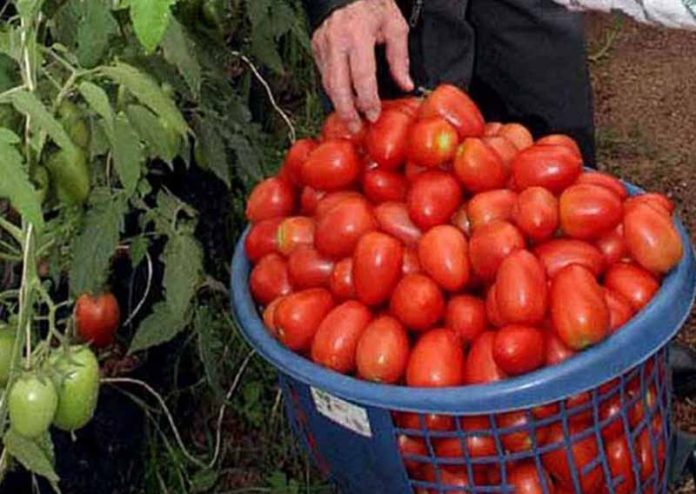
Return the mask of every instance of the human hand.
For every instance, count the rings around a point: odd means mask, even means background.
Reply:
[[[386,44],[386,55],[392,76],[398,85],[405,91],[411,91],[414,85],[409,73],[408,36],[408,26],[394,0],[358,0],[332,13],[315,32],[312,38],[312,46],[315,59],[322,77],[322,83],[340,118],[345,121],[352,132],[360,129],[360,117],[358,112],[363,113],[369,121],[376,121],[381,111],[376,72],[375,45]]]

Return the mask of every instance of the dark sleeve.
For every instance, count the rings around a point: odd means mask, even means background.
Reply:
[[[307,14],[310,25],[311,32],[318,28],[325,19],[335,10],[343,7],[351,3],[356,0],[301,0]]]

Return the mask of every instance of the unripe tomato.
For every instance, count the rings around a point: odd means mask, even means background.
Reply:
[[[367,305],[378,305],[388,300],[401,276],[403,257],[403,246],[398,240],[382,232],[371,232],[362,236],[358,242],[353,255],[353,277],[357,298]]]
[[[590,270],[595,276],[599,276],[603,271],[605,267],[605,262],[601,252],[594,246],[584,241],[563,238],[559,239],[553,239],[538,246],[532,250],[544,266],[547,274],[549,278],[553,278],[564,268],[573,264],[578,264]]]
[[[419,118],[426,118],[440,115],[456,128],[460,139],[468,137],[477,137],[483,135],[485,122],[482,114],[471,98],[457,87],[447,84],[441,84],[424,100],[420,107]]]
[[[272,177],[262,181],[254,187],[248,199],[246,209],[246,218],[253,223],[272,218],[289,216],[293,213],[295,206],[295,196],[291,186],[287,181]]]
[[[380,229],[386,233],[398,239],[406,246],[413,246],[417,244],[422,235],[420,228],[414,224],[410,217],[407,205],[402,202],[386,202],[377,206],[374,210],[374,214]]]
[[[440,171],[427,171],[417,176],[413,181],[407,197],[407,203],[410,217],[416,225],[423,229],[427,229],[437,225],[447,223],[460,205],[462,200],[462,192],[457,182],[450,174]]]
[[[408,160],[417,165],[432,168],[436,167],[449,161],[454,157],[458,143],[458,137],[457,130],[443,118],[437,117],[431,117],[416,121],[410,129],[408,136]]]
[[[668,272],[679,263],[683,254],[683,249],[681,239],[672,221],[672,217],[645,203],[635,205],[626,211],[623,221],[626,245],[630,253],[637,262],[649,271],[654,273],[663,274]]]
[[[635,313],[628,299],[619,293],[607,288],[604,288],[604,295],[610,315],[610,331],[614,332],[617,330],[632,318]]]
[[[272,253],[264,257],[256,264],[252,270],[249,278],[250,290],[255,300],[262,305],[266,305],[278,297],[291,293],[293,288],[290,282],[287,263],[279,254]]]
[[[469,280],[470,270],[468,255],[468,245],[465,237],[456,227],[449,225],[439,225],[430,229],[420,240],[418,246],[418,255],[421,268],[436,282],[444,289],[452,292],[460,290]]]
[[[604,279],[606,287],[623,296],[627,299],[635,311],[639,311],[649,302],[659,289],[659,282],[654,276],[644,269],[634,264],[626,263],[618,263],[613,265],[608,269]]]
[[[525,248],[525,244],[523,236],[517,228],[509,222],[501,221],[494,221],[479,228],[472,234],[469,244],[469,255],[473,272],[484,281],[490,281],[494,280],[499,266],[503,259],[516,250]]]
[[[318,251],[325,255],[336,259],[351,256],[360,238],[365,234],[377,228],[377,222],[368,203],[362,198],[351,198],[343,200],[334,206],[318,219],[315,237],[315,245]]]
[[[575,441],[569,446],[567,445],[547,452],[542,455],[542,462],[547,471],[563,485],[572,488],[573,484],[572,475],[568,459],[568,452],[572,457],[579,476],[582,492],[588,494],[598,492],[604,480],[601,463],[597,465],[584,474],[580,473],[598,456],[598,448],[595,436],[591,435],[583,439]],[[563,429],[560,424],[553,424],[550,430],[547,445],[556,444],[565,444]],[[581,431],[571,426],[571,433],[576,434]]]
[[[76,301],[74,313],[77,334],[82,341],[88,342],[97,348],[105,347],[113,342],[114,335],[120,323],[120,311],[118,302],[112,293],[105,293],[94,297],[89,294],[83,294]]]
[[[289,150],[286,154],[282,167],[286,172],[292,184],[298,187],[304,185],[302,179],[302,168],[309,155],[317,146],[317,142],[309,138],[301,139],[294,142]]]
[[[515,205],[517,201],[517,194],[507,189],[499,189],[479,193],[473,196],[467,205],[467,214],[470,224],[471,229],[475,230],[479,227],[497,220],[507,221],[511,219]]]
[[[352,273],[353,269],[353,257],[349,257],[343,259],[335,264],[329,282],[331,291],[335,298],[338,300],[354,299],[356,296]]]
[[[579,158],[582,158],[582,154],[580,149],[575,140],[567,135],[559,134],[552,134],[543,137],[537,140],[536,144],[540,146],[546,145],[547,146],[561,146],[566,148],[574,154]]]
[[[334,269],[334,261],[323,256],[313,247],[308,245],[301,245],[294,249],[288,258],[287,263],[288,276],[291,286],[297,289],[302,289],[316,287],[329,287],[330,278]]]
[[[58,395],[52,380],[45,376],[38,376],[32,373],[23,375],[14,382],[7,398],[8,402],[8,410],[11,428],[19,434],[27,438],[35,438],[45,433],[48,429],[55,415],[58,405]]]
[[[495,338],[493,344],[493,357],[498,367],[508,375],[517,375],[526,373],[541,367],[545,361],[545,342],[544,333],[535,327],[518,325],[507,325],[495,332]]]
[[[542,322],[546,314],[547,306],[547,282],[544,268],[538,259],[527,250],[521,249],[509,254],[501,263],[496,274],[496,298],[498,311],[502,320],[509,324],[536,324]]]
[[[532,135],[526,127],[518,123],[509,123],[501,126],[497,133],[497,135],[504,137],[511,141],[519,151],[521,151],[530,147],[535,143]]]
[[[409,142],[409,132],[413,119],[409,114],[396,109],[383,109],[378,120],[369,126],[365,138],[365,148],[369,156],[384,170],[394,170],[404,163]]]
[[[576,352],[565,344],[553,330],[547,330],[545,333],[545,351],[546,349],[545,361],[546,365],[550,366],[558,364],[573,356]]]
[[[628,248],[625,241],[623,224],[621,222],[616,228],[606,233],[597,239],[594,244],[601,252],[605,259],[605,265],[609,266],[621,261],[629,255]]]
[[[311,356],[314,362],[340,373],[351,373],[355,368],[355,359],[357,345],[365,329],[372,318],[372,313],[366,306],[357,301],[346,301],[332,309],[325,317],[317,329],[312,343]]]
[[[62,202],[69,205],[83,205],[89,196],[91,188],[91,175],[89,166],[84,153],[80,148],[76,148],[74,152],[70,152],[62,149],[50,154],[47,159],[45,164],[50,176],[50,181],[57,198]]]
[[[551,238],[558,228],[559,220],[558,199],[545,188],[536,186],[527,188],[520,193],[512,210],[512,217],[514,222],[520,230],[526,237],[535,242],[540,242]]]
[[[388,201],[403,201],[406,197],[408,186],[408,182],[402,174],[396,172],[378,169],[369,170],[364,173],[362,179],[362,187],[365,195],[371,202],[379,204]]]
[[[279,252],[287,257],[298,247],[302,245],[311,246],[314,242],[316,227],[315,223],[313,219],[305,216],[292,216],[284,219],[277,228],[277,247]]]
[[[464,343],[470,343],[486,330],[487,324],[487,320],[485,303],[479,298],[469,295],[457,295],[448,300],[445,313],[445,325],[455,331]]]
[[[67,431],[74,431],[83,427],[90,421],[96,408],[99,392],[100,379],[99,364],[93,352],[86,347],[72,347],[66,352],[58,352],[52,354],[49,361],[56,374],[54,381],[55,387],[58,393],[58,406],[52,423],[60,429]]]
[[[581,173],[575,184],[590,184],[604,187],[613,192],[618,196],[620,200],[624,200],[628,196],[628,192],[624,184],[617,178],[612,175],[606,173],[595,171]]]
[[[560,197],[559,204],[560,226],[564,233],[570,237],[585,240],[596,239],[615,228],[620,223],[623,213],[621,200],[613,191],[601,186],[589,184],[577,184],[567,188]]]
[[[251,262],[256,262],[263,257],[268,254],[276,252],[278,248],[278,237],[277,232],[279,226],[284,218],[273,218],[271,219],[263,220],[253,225],[250,230],[245,240],[245,251],[248,257]]]
[[[475,138],[467,138],[457,150],[454,162],[454,173],[467,192],[476,193],[503,188],[507,183],[509,176],[509,172],[501,157],[481,139]]]
[[[517,187],[521,190],[534,186],[544,187],[553,193],[558,194],[575,182],[582,170],[582,160],[579,155],[564,146],[556,145],[542,145],[536,144],[517,154],[511,164],[513,177]]]
[[[360,377],[369,381],[391,384],[399,382],[407,367],[410,351],[410,343],[406,330],[400,322],[391,316],[381,316],[371,321],[364,330],[357,347],[356,354],[356,361],[358,373]]]
[[[445,302],[442,292],[436,283],[430,278],[422,274],[411,274],[403,277],[393,291],[390,302],[390,312],[402,322],[409,329],[419,331],[427,329],[437,323],[443,315]]]
[[[408,386],[417,387],[441,387],[458,386],[463,384],[465,357],[464,352],[455,333],[448,328],[430,329],[420,337],[413,348],[406,371],[406,382]]]
[[[464,383],[469,384],[483,384],[504,379],[506,375],[497,365],[493,357],[493,348],[495,337],[495,332],[491,331],[486,331],[479,336],[473,343],[469,351],[466,362]]]
[[[358,179],[362,167],[357,153],[353,144],[346,140],[327,140],[318,145],[308,156],[302,167],[302,182],[316,189],[330,191],[342,189],[350,186]]]
[[[309,349],[315,334],[319,325],[326,315],[334,307],[334,302],[330,292],[322,288],[313,288],[289,294],[279,303],[274,316],[274,321],[277,331],[279,340],[292,350],[301,351]]]

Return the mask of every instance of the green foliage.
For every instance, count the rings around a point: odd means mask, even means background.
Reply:
[[[57,483],[59,478],[54,469],[54,462],[52,444],[48,435],[42,438],[32,440],[24,437],[10,429],[3,435],[3,443],[9,454],[20,462],[27,469],[45,478],[54,486],[54,490],[58,492]]]

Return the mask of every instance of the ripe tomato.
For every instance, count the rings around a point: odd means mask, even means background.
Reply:
[[[595,241],[595,245],[602,253],[605,259],[605,264],[609,266],[622,260],[628,256],[628,248],[625,241],[623,224],[621,222],[616,228],[604,234]]]
[[[503,320],[498,306],[496,292],[497,292],[496,285],[492,284],[488,290],[485,303],[486,305],[486,312],[488,321],[494,326],[501,327],[505,325],[505,321]]]
[[[673,224],[672,217],[645,203],[638,203],[626,211],[623,222],[625,239],[628,250],[636,261],[650,272],[662,274],[666,273],[679,263],[683,254],[682,243],[679,234]]]
[[[527,250],[521,249],[510,254],[501,262],[497,272],[496,281],[496,298],[498,311],[502,320],[509,324],[538,324],[545,318],[547,307],[547,282],[544,267],[534,255]]]
[[[521,151],[530,147],[535,143],[532,135],[526,127],[518,123],[509,123],[501,126],[497,134],[498,135],[506,138],[512,142],[517,149]]]
[[[534,327],[518,325],[508,325],[495,332],[495,338],[493,344],[493,357],[498,367],[508,375],[517,375],[529,372],[543,366],[546,357],[544,332]]]
[[[468,215],[467,208],[468,204],[462,204],[453,215],[450,221],[451,224],[455,226],[462,231],[465,235],[470,236],[471,232],[471,226]]]
[[[382,168],[386,170],[393,170],[399,167],[405,161],[409,135],[409,130],[414,119],[406,113],[395,109],[386,109],[381,112],[378,120],[369,126],[365,138],[365,148],[369,156]]]
[[[617,263],[610,267],[605,275],[605,286],[615,292],[625,297],[629,302],[635,311],[640,311],[652,298],[659,289],[659,282],[654,276],[644,269],[637,265],[630,263]]]
[[[519,151],[514,144],[507,138],[500,136],[484,136],[482,139],[485,144],[494,151],[501,159],[508,173],[510,170],[510,163]]]
[[[604,288],[604,295],[610,315],[610,331],[614,332],[617,330],[632,318],[634,314],[634,311],[629,301],[624,296],[619,293],[607,288]]]
[[[583,494],[592,494],[597,492],[604,480],[601,464],[598,464],[587,473],[581,474],[584,468],[598,456],[598,447],[595,437],[591,435],[581,440],[574,442],[569,446],[565,444],[563,430],[560,424],[553,424],[550,429],[547,445],[554,444],[564,444],[563,447],[546,452],[542,456],[542,462],[547,471],[563,485],[572,489],[573,483],[568,457],[569,451],[572,456],[574,464],[578,474]],[[571,435],[579,432],[576,428],[571,427]]]
[[[416,225],[424,230],[437,225],[447,223],[460,205],[462,200],[462,192],[457,182],[450,174],[440,171],[427,171],[417,176],[413,181],[407,197],[407,203],[410,217]]]
[[[503,259],[516,250],[525,248],[524,238],[518,229],[510,223],[505,221],[494,221],[477,229],[471,237],[469,245],[469,256],[474,273],[484,281],[490,281],[494,280],[499,266]]]
[[[556,491],[546,471],[541,468],[540,472],[532,461],[525,461],[514,466],[510,471],[507,478],[509,484],[513,486],[515,494],[554,494]],[[546,492],[544,489],[544,484],[546,487]]]
[[[302,167],[308,156],[317,147],[317,142],[309,138],[296,140],[287,153],[284,160],[282,167],[286,172],[290,179],[292,184],[299,187],[303,185],[302,178]]]
[[[431,117],[416,121],[410,129],[408,136],[408,160],[417,165],[429,168],[434,168],[451,160],[456,152],[458,141],[458,137],[456,129],[444,119],[439,117]]]
[[[628,443],[625,436],[621,435],[609,440],[605,445],[605,451],[610,472],[614,481],[620,476],[624,479],[617,485],[614,488],[616,494],[630,494],[634,492],[636,487],[635,477],[633,473],[631,455]]]
[[[7,406],[11,428],[17,433],[27,438],[35,438],[45,433],[48,429],[55,415],[58,405],[58,395],[52,381],[45,377],[40,377],[32,373],[28,373],[21,376],[14,382],[7,398],[8,402]]]
[[[465,378],[464,382],[467,384],[483,384],[500,380],[506,377],[505,373],[497,365],[493,357],[493,348],[495,337],[495,332],[491,331],[486,331],[479,336],[472,344],[466,361],[465,374]]]
[[[264,180],[255,186],[248,199],[246,209],[246,216],[248,220],[255,223],[267,219],[287,216],[293,213],[295,205],[295,197],[294,192],[290,184],[283,180],[273,177]]]
[[[377,222],[369,205],[363,198],[355,198],[351,197],[340,202],[334,206],[318,219],[315,237],[315,245],[318,251],[325,255],[335,258],[342,258],[352,255],[355,247],[362,235],[377,229]]]
[[[610,322],[609,311],[602,290],[591,271],[581,265],[573,264],[562,269],[552,281],[550,300],[551,313],[554,329],[563,342],[574,350],[581,350],[603,340],[608,335]]]
[[[419,331],[427,329],[437,323],[443,315],[445,302],[442,292],[436,283],[430,278],[422,274],[411,274],[403,277],[398,283],[392,294],[390,304],[390,312],[402,322],[409,329]]]
[[[317,206],[320,200],[328,194],[324,191],[320,191],[306,185],[302,190],[300,197],[300,205],[301,215],[310,216],[314,215]]]
[[[580,430],[584,430],[591,426],[593,418],[593,410],[591,404],[590,405],[591,397],[590,392],[583,392],[572,396],[566,400],[565,404],[569,418],[570,425],[576,427]]]
[[[115,333],[120,323],[120,311],[118,302],[112,293],[104,293],[95,297],[88,294],[84,294],[79,297],[75,305],[74,314],[77,334],[82,341],[91,343],[94,347],[99,348],[105,347],[113,342]]]
[[[255,300],[262,305],[266,305],[278,297],[291,293],[293,289],[290,280],[287,262],[278,254],[272,253],[261,259],[254,267],[251,272],[249,280],[250,288],[252,294]]]
[[[402,174],[396,172],[378,169],[368,170],[363,174],[362,183],[363,190],[367,199],[375,203],[382,203],[388,201],[401,201],[405,200],[408,186],[408,182]]]
[[[414,274],[421,272],[421,268],[416,248],[412,247],[405,247],[403,254],[402,275]]]
[[[407,205],[402,202],[386,202],[377,206],[373,211],[380,229],[398,239],[407,246],[416,246],[422,235],[422,231],[414,224],[409,215],[409,211]]]
[[[401,111],[414,118],[416,117],[422,102],[422,99],[418,97],[403,97],[395,99],[382,101],[382,110],[385,111],[395,109]]]
[[[316,226],[313,219],[305,216],[292,216],[284,219],[279,225],[276,233],[277,237],[277,248],[280,253],[286,256],[290,255],[294,249],[301,245],[311,246],[314,242]]]
[[[583,240],[595,239],[615,228],[621,220],[623,212],[620,198],[613,192],[605,187],[589,184],[572,185],[562,193],[559,201],[560,225],[565,234],[571,237]]]
[[[450,291],[458,291],[468,282],[470,270],[468,255],[468,246],[466,238],[456,227],[449,225],[439,225],[430,229],[420,240],[418,246],[419,263],[422,269],[436,282],[444,289]]]
[[[526,412],[522,411],[514,411],[497,415],[496,419],[497,425],[502,433],[502,441],[503,445],[507,451],[512,452],[528,451],[532,449],[533,443],[531,432],[531,422],[534,417],[528,417]],[[534,436],[538,447],[544,444],[549,434],[549,427],[541,427],[536,429]],[[520,430],[506,432],[506,430],[523,426],[524,428]]]
[[[266,255],[277,251],[278,246],[277,243],[278,239],[277,235],[278,227],[284,218],[274,218],[261,221],[252,226],[245,240],[245,251],[248,257],[251,262],[256,262]]]
[[[435,445],[435,453],[438,458],[465,458],[465,454],[462,448],[462,441],[466,446],[466,452],[470,458],[492,457],[496,455],[497,451],[495,440],[491,433],[489,421],[486,417],[480,416],[466,416],[459,419],[461,429],[468,433],[472,433],[463,441],[456,437],[449,438],[438,440]]]
[[[404,435],[399,435],[397,441],[398,448],[401,456],[413,455],[414,456],[421,456],[428,457],[428,450],[424,441],[420,438]],[[412,460],[404,460],[404,465],[409,473],[413,474],[418,471],[423,463]]]
[[[644,193],[628,198],[624,203],[624,212],[629,211],[634,206],[638,204],[648,204],[658,211],[667,213],[667,215],[671,216],[675,207],[673,202],[663,194],[657,193]]]
[[[465,494],[470,492],[470,484],[465,467],[451,466],[443,466],[439,467],[439,485],[448,489],[447,491],[436,489],[428,489],[425,494],[437,494],[444,492],[455,494]],[[425,481],[435,484],[438,484],[438,477],[432,464],[429,463],[423,466],[423,477]],[[463,487],[467,489],[456,489],[453,487]],[[477,485],[481,485],[478,481]]]
[[[507,189],[499,189],[484,192],[477,194],[471,198],[467,205],[467,214],[471,229],[474,230],[483,225],[496,220],[501,220],[505,221],[510,220],[513,214],[513,209],[517,201],[517,194]]]
[[[663,437],[655,438],[656,447],[654,450],[651,440],[649,428],[644,428],[636,440],[635,448],[640,464],[640,479],[643,483],[655,473],[655,462],[657,462],[658,472],[663,470],[665,459],[665,446]]]
[[[546,353],[545,358],[545,362],[547,366],[555,365],[560,363],[573,356],[576,352],[570,348],[551,330],[547,330],[545,333],[545,347]]]
[[[314,213],[316,220],[320,219],[337,205],[345,200],[350,198],[364,200],[364,197],[358,191],[345,190],[339,191],[327,193],[320,197],[316,205]]]
[[[370,232],[361,237],[355,249],[353,256],[353,281],[355,286],[357,298],[367,305],[378,305],[388,300],[401,276],[403,257],[403,246],[397,239],[381,232]]]
[[[592,245],[584,241],[562,238],[564,239],[553,239],[538,246],[532,250],[544,266],[547,274],[549,278],[554,278],[561,270],[570,265],[575,264],[583,266],[592,272],[595,276],[599,276],[604,269],[605,265],[604,258],[599,250]]]
[[[275,311],[274,320],[279,340],[293,351],[301,351],[309,349],[318,327],[326,315],[335,305],[331,294],[328,290],[321,288],[313,288],[289,294],[279,303]]]
[[[424,118],[436,116],[441,116],[456,128],[460,139],[473,136],[475,137],[483,135],[484,129],[484,118],[476,105],[467,94],[456,87],[448,84],[441,84],[424,100],[420,108],[419,117]]]
[[[356,349],[359,341],[365,329],[372,318],[372,313],[366,306],[357,301],[351,300],[334,307],[325,317],[317,329],[311,347],[311,357],[314,362],[340,373],[350,373],[355,369],[356,361]]]
[[[410,352],[410,343],[406,330],[400,322],[391,316],[379,316],[368,324],[359,340],[356,352],[356,360],[358,375],[365,380],[389,384],[396,383],[400,381],[406,369]]]
[[[536,186],[527,188],[520,193],[512,210],[512,218],[514,222],[520,230],[526,237],[535,242],[540,242],[551,238],[558,228],[559,222],[559,216],[558,201],[555,196],[545,188]]]
[[[603,441],[609,441],[625,434],[621,412],[622,410],[621,400],[619,395],[615,395],[601,403],[599,410],[599,418],[601,422],[610,421],[601,430]]]
[[[403,412],[398,414],[397,419],[397,423],[400,428],[415,430],[442,431],[447,431],[454,430],[455,426],[454,419],[451,415],[435,414],[422,414]]]
[[[360,160],[353,144],[345,140],[326,140],[311,152],[302,166],[302,182],[316,189],[330,191],[350,187],[360,175],[361,167]]]
[[[82,346],[74,346],[65,351],[57,351],[51,354],[49,360],[52,370],[56,373],[54,384],[58,394],[58,404],[52,424],[65,431],[74,431],[83,427],[90,421],[96,408],[99,391],[100,379],[99,364],[95,355],[89,348]]]
[[[445,312],[445,325],[455,331],[464,343],[470,343],[486,330],[487,324],[487,320],[485,303],[479,298],[469,295],[457,295],[448,300]]]
[[[516,186],[521,190],[534,186],[545,187],[553,193],[558,194],[575,182],[582,170],[582,159],[576,154],[564,146],[556,145],[542,145],[536,144],[517,154],[511,163],[513,176]]]
[[[617,178],[612,175],[606,173],[595,171],[581,173],[575,184],[590,184],[604,187],[613,192],[623,201],[628,196],[628,192],[624,184]]]
[[[333,112],[325,119],[321,132],[321,141],[346,140],[359,147],[363,143],[367,129],[367,127],[361,120],[359,129],[355,132],[351,132],[342,119],[338,115],[337,113]]]
[[[582,154],[580,149],[575,140],[570,137],[566,135],[558,134],[552,134],[543,137],[536,141],[536,144],[542,146],[542,145],[551,146],[561,146],[565,147],[576,155],[580,158],[582,158]]]
[[[335,264],[329,280],[330,289],[335,298],[339,300],[354,299],[356,296],[352,273],[353,269],[353,257],[349,257],[343,259]]]
[[[501,157],[480,138],[468,138],[457,148],[454,164],[454,173],[467,191],[473,193],[504,188],[509,178],[509,172]]]
[[[494,121],[495,122],[487,122],[485,123],[484,132],[484,136],[494,136],[498,135],[499,132],[503,125],[503,123]]]
[[[330,278],[334,268],[334,261],[323,256],[313,246],[302,245],[293,250],[288,259],[287,263],[287,267],[290,284],[296,289],[302,289],[316,287],[329,287]]]
[[[269,304],[264,308],[263,312],[262,317],[264,324],[267,329],[274,337],[278,338],[277,329],[275,322],[275,311],[280,302],[286,297],[282,296],[275,299]]]
[[[447,328],[430,329],[420,337],[413,348],[408,363],[406,371],[406,382],[408,386],[417,387],[441,387],[458,386],[463,384],[465,357],[464,352],[454,331]]]

